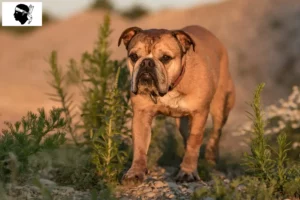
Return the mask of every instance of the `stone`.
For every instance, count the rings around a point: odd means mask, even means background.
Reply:
[[[166,197],[170,199],[175,198],[175,195],[171,193],[167,194]]]
[[[182,186],[188,187],[188,183],[183,183]]]
[[[190,194],[194,193],[193,192],[193,190],[189,189],[187,189],[186,192]]]
[[[229,184],[231,182],[229,181],[231,180],[227,179],[222,180],[225,182],[223,183]]]
[[[246,188],[246,186],[242,185],[240,185],[236,188],[240,191],[247,189]]]
[[[34,193],[38,193],[42,190],[36,186],[31,186],[30,188]]]
[[[149,187],[145,188],[143,188],[145,189],[141,191],[144,193],[152,192],[152,189]]]
[[[151,179],[157,180],[158,178],[158,176],[156,175],[151,177],[153,178]]]
[[[155,197],[157,195],[153,192],[148,192],[150,193],[146,193],[146,196],[150,198]]]
[[[178,185],[174,182],[167,182],[167,186],[171,188],[178,188]]]
[[[201,187],[202,185],[198,183],[193,182],[189,184],[188,188],[191,190],[195,190],[197,188]]]
[[[154,183],[154,187],[159,188],[166,186],[167,184],[161,181],[155,181]]]
[[[39,180],[41,184],[45,186],[50,187],[56,186],[56,183],[52,181],[47,179],[42,179],[42,178]]]
[[[165,192],[170,192],[170,188],[169,187],[165,187],[165,189],[164,187],[162,191]]]

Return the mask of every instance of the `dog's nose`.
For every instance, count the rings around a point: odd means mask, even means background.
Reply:
[[[154,61],[152,60],[154,59],[146,58],[141,62],[140,66],[142,67],[146,67],[153,68],[155,65]]]

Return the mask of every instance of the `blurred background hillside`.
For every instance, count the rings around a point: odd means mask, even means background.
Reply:
[[[285,98],[291,93],[293,85],[300,85],[300,0],[228,0],[224,1],[208,0],[204,1],[198,0],[173,1],[169,0],[156,1],[116,1],[103,0],[75,1],[68,0],[54,1],[44,1],[44,26],[37,28],[12,28],[0,27],[0,130],[3,126],[3,121],[13,121],[18,119],[29,111],[41,107],[49,109],[56,104],[45,94],[50,90],[45,72],[49,67],[47,60],[52,50],[58,50],[58,59],[61,66],[66,66],[70,58],[79,58],[84,51],[89,51],[93,48],[97,35],[99,26],[102,22],[105,14],[110,10],[111,22],[113,30],[111,37],[111,49],[113,58],[121,59],[126,55],[123,47],[117,48],[117,40],[122,31],[129,26],[138,26],[144,29],[153,28],[179,29],[185,26],[193,24],[201,25],[212,31],[228,48],[230,60],[230,68],[236,84],[237,92],[237,103],[226,127],[229,132],[245,121],[245,110],[249,109],[245,102],[249,102],[255,87],[261,82],[266,82],[266,87],[263,94],[263,98],[265,105],[276,102],[281,98]]]

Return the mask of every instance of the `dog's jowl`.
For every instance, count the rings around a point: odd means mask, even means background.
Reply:
[[[176,181],[195,181],[200,179],[197,170],[197,163],[205,126],[209,112],[212,116],[213,122],[213,129],[206,147],[205,156],[207,161],[214,164],[218,155],[218,144],[222,129],[234,104],[235,98],[234,84],[229,71],[227,51],[220,41],[209,31],[199,26],[189,26],[179,30],[154,29],[144,30],[138,27],[131,27],[125,30],[121,35],[119,41],[119,45],[123,42],[128,52],[127,63],[131,78],[131,100],[133,108],[132,133],[134,154],[131,167],[123,178],[123,183],[138,183],[143,181],[147,172],[147,153],[151,137],[151,124],[154,117],[158,114],[168,115],[176,118],[176,123],[184,139],[185,145],[185,154],[176,177]]]

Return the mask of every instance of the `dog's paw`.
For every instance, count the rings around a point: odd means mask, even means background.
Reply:
[[[122,182],[121,180],[122,185],[129,186],[129,187],[134,186],[140,185],[145,179],[146,175],[148,172],[148,170],[146,169],[130,168],[122,178]]]
[[[175,178],[175,181],[178,182],[190,182],[199,181],[201,180],[198,174],[198,171],[196,170],[192,172],[187,172],[181,169],[180,169],[178,173]]]

